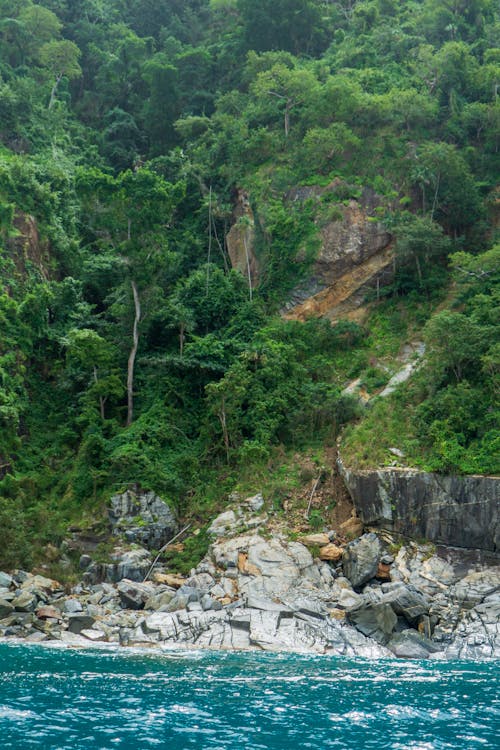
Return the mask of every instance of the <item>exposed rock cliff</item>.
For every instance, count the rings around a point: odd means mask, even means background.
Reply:
[[[255,252],[255,221],[248,194],[243,190],[239,190],[233,214],[233,225],[226,237],[226,243],[232,267],[246,277],[251,288],[258,286],[260,275],[260,268]]]
[[[313,316],[324,316],[333,319],[346,315],[361,305],[369,288],[373,288],[391,278],[393,271],[393,257],[391,237],[377,217],[377,210],[382,204],[382,200],[372,189],[364,188],[359,198],[340,200],[341,196],[346,187],[340,180],[336,180],[326,187],[315,186],[295,188],[286,196],[289,203],[314,199],[318,201],[317,224],[320,241],[319,252],[307,279],[292,292],[284,310],[285,317],[300,320]],[[233,216],[234,223],[226,239],[232,266],[249,279],[252,286],[257,286],[261,271],[255,252],[254,217],[247,192],[239,190]]]
[[[364,524],[392,530],[413,538],[421,538],[454,546],[492,551],[500,550],[499,508],[500,504],[500,478],[481,476],[450,476],[398,468],[363,471],[350,470],[339,461],[339,466],[358,513]]]
[[[156,567],[151,581],[120,580],[115,586],[107,582],[78,584],[68,596],[57,582],[20,571],[0,574],[0,637],[21,637],[31,641],[56,640],[83,645],[96,641],[145,646],[189,646],[232,649],[252,649],[376,657],[395,655],[407,658],[489,658],[500,653],[499,569],[493,558],[486,560],[474,553],[409,543],[397,551],[385,534],[368,533],[338,547],[336,531],[301,537],[300,541],[290,540],[276,528],[271,536],[262,496],[258,495],[242,509],[228,510],[215,520],[209,530],[214,540],[207,555],[186,580],[170,575]]]
[[[325,316],[333,319],[338,317],[361,304],[369,287],[376,287],[377,283],[392,276],[392,260],[391,236],[377,218],[377,209],[381,204],[381,199],[370,188],[364,188],[360,198],[332,204],[335,209],[332,220],[325,220],[318,216],[318,224],[321,243],[319,252],[308,279],[295,290],[287,307],[286,317],[301,320],[311,316]],[[290,192],[289,200],[302,200],[314,196],[324,199],[330,195],[334,196],[343,185],[337,180],[325,188],[303,188]]]

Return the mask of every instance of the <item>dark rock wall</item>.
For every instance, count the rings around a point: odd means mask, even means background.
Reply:
[[[427,473],[409,469],[388,469],[356,472],[348,469],[339,460],[339,466],[359,516],[365,525],[386,528],[410,537],[419,538],[454,546],[500,552],[500,530],[499,517],[500,479],[496,477],[478,476],[452,476]]]

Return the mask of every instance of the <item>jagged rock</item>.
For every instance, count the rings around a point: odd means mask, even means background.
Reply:
[[[63,588],[59,582],[40,575],[29,575],[21,584],[21,588],[24,590],[35,591],[39,590],[50,593],[62,592]]]
[[[346,536],[348,538],[354,539],[362,535],[364,526],[362,521],[356,517],[351,517],[340,525],[340,529]]]
[[[395,613],[404,617],[411,624],[416,623],[419,617],[429,612],[429,602],[425,596],[411,585],[406,585],[399,583],[392,584],[386,584],[383,588],[384,592],[387,592],[387,596]]]
[[[36,595],[31,592],[31,590],[26,590],[20,592],[15,598],[12,603],[16,611],[25,612],[30,612],[34,611],[38,601]]]
[[[64,601],[63,608],[65,613],[70,614],[78,613],[83,611],[83,607],[80,601],[74,598],[71,598]]]
[[[92,585],[102,582],[117,582],[123,579],[126,579],[137,582],[142,582],[149,571],[151,567],[152,560],[148,551],[141,548],[137,549],[125,550],[122,548],[115,548],[110,556],[113,561],[112,563],[93,563],[85,572],[83,578],[87,584]]]
[[[129,609],[143,609],[146,601],[152,596],[154,595],[154,587],[150,584],[138,583],[128,579],[123,579],[118,583],[117,588],[120,598],[123,607]]]
[[[87,554],[82,554],[79,559],[79,566],[80,570],[85,570],[89,568],[89,567],[92,563],[92,558]]]
[[[14,609],[13,605],[9,602],[3,599],[0,599],[0,620],[2,620],[10,615],[14,610]]]
[[[480,603],[487,597],[500,590],[500,576],[498,572],[493,570],[473,572],[458,582],[452,587],[451,594],[451,598],[462,606],[470,608]]]
[[[76,634],[80,634],[82,630],[91,628],[95,621],[95,619],[89,615],[84,613],[76,613],[74,614],[70,614],[68,618],[68,629],[70,633]]]
[[[172,588],[177,589],[186,583],[186,579],[180,576],[176,575],[159,573],[160,572],[154,572],[151,577],[152,581],[159,584],[164,584]]]
[[[254,496],[246,499],[245,502],[249,507],[250,511],[257,513],[263,508],[264,504],[263,494],[259,493]]]
[[[166,590],[152,596],[147,599],[144,606],[145,610],[151,610],[156,611],[169,606],[173,599],[175,595],[174,590]]]
[[[80,635],[91,641],[95,642],[102,641],[106,640],[106,634],[102,630],[87,628],[80,631]]]
[[[14,583],[12,576],[2,571],[0,571],[0,588],[2,588],[9,589]]]
[[[232,510],[228,510],[216,517],[206,532],[213,536],[220,537],[231,531],[237,526],[238,520],[234,511]]]
[[[159,549],[179,531],[178,523],[171,509],[160,497],[151,492],[135,492],[129,491],[112,496],[110,503],[109,516],[115,534],[123,534],[127,541],[140,544],[149,549]]]
[[[62,618],[61,612],[53,606],[42,606],[44,607],[39,607],[35,610],[35,614],[37,618],[41,620],[50,619],[61,620]]]
[[[329,543],[320,549],[320,559],[325,561],[338,562],[342,558],[343,554],[343,549],[332,543]]]
[[[385,602],[371,602],[361,601],[355,608],[348,610],[348,619],[360,632],[382,644],[387,644],[397,624],[397,617],[389,603]]]
[[[322,547],[328,545],[330,541],[329,535],[325,533],[316,533],[314,534],[309,534],[305,536],[300,539],[301,543],[308,547],[312,547],[317,546]]]
[[[424,636],[414,630],[405,630],[393,635],[387,645],[390,650],[398,657],[402,658],[417,659],[427,658],[432,654],[439,652],[441,648]]]
[[[367,582],[376,575],[381,553],[380,541],[376,534],[368,533],[348,544],[344,550],[342,559],[344,574],[351,583],[354,588],[358,588]]]

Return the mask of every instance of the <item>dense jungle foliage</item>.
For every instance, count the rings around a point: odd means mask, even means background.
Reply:
[[[204,508],[233,489],[240,473],[267,464],[276,446],[284,451],[334,439],[343,425],[361,417],[358,403],[341,392],[350,379],[361,376],[372,389],[383,383],[383,373],[371,364],[373,352],[394,351],[412,334],[425,337],[427,360],[409,386],[374,404],[359,425],[347,429],[346,448],[361,466],[384,459],[379,452],[396,440],[411,462],[432,470],[482,473],[499,471],[498,397],[500,356],[498,333],[499,269],[497,177],[500,172],[500,20],[496,0],[43,0],[0,0],[0,526],[4,532],[0,564],[27,563],[47,541],[63,538],[69,522],[92,523],[111,493],[132,483],[157,491],[182,514],[203,516]],[[395,278],[380,291],[366,323],[282,320],[278,313],[293,288],[305,277],[318,249],[318,224],[369,187],[381,198],[380,218],[394,237]],[[233,220],[234,197],[241,188],[249,194],[256,221],[256,249],[263,272],[257,287],[230,266],[225,239]],[[290,202],[288,193],[299,186],[331,184],[340,185],[334,200]]]

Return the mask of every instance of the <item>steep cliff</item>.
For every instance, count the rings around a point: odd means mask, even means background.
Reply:
[[[500,551],[500,525],[499,520],[500,478],[491,476],[456,476],[422,472],[417,470],[396,468],[365,471],[352,471],[339,462],[339,467],[360,517],[365,525],[388,529],[413,538],[421,538],[453,546],[493,551]]]

